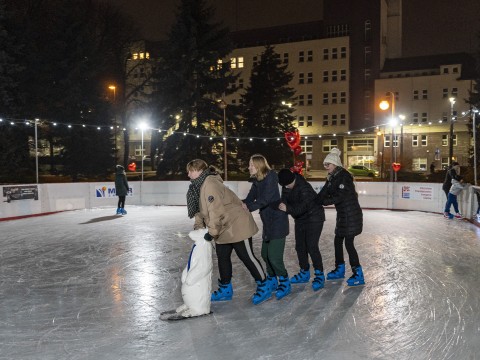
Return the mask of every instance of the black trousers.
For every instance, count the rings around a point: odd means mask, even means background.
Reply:
[[[335,261],[336,265],[344,263],[343,246],[343,242],[345,239],[345,245],[347,252],[349,256],[349,260],[351,267],[360,266],[360,264],[357,252],[354,246],[354,236],[348,237],[335,236],[334,242],[335,254]]]
[[[323,271],[323,264],[321,254],[319,248],[319,243],[320,237],[323,227],[324,222],[302,223],[295,222],[295,250],[296,250],[300,268],[304,270],[309,270],[309,264],[308,255],[310,255],[314,269]]]
[[[118,208],[124,208],[125,204],[125,202],[126,196],[119,196],[118,204]]]
[[[254,254],[252,244],[252,238],[248,239],[240,242],[227,244],[216,244],[216,251],[220,276],[220,281],[222,284],[226,284],[230,283],[232,276],[232,265],[231,256],[233,249],[241,261],[242,261],[256,281],[261,281],[265,280],[265,273],[261,264]]]

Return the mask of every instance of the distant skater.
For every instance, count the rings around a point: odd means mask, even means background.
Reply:
[[[119,198],[118,203],[116,214],[119,215],[126,215],[127,213],[125,209],[124,210],[125,204],[125,200],[129,190],[129,187],[125,171],[123,166],[117,164],[116,168],[115,183],[115,188],[116,194]]]

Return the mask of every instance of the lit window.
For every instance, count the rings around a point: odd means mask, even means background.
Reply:
[[[139,59],[138,58],[138,53],[133,53],[132,55],[132,59],[135,60]]]
[[[442,137],[442,143],[441,141],[442,146],[448,146],[448,140],[449,136],[445,134],[443,134]]]
[[[231,57],[230,62],[231,69],[233,69],[237,68],[236,58],[232,58]]]
[[[145,57],[145,55],[142,51],[139,55],[140,59],[144,59]]]
[[[237,61],[238,65],[238,68],[243,68],[244,66],[244,57],[238,57]]]
[[[427,169],[427,158],[413,158],[412,161],[412,170],[415,171],[426,171]]]
[[[427,140],[427,135],[421,135],[421,146],[426,146],[428,145]]]
[[[149,52],[146,52],[145,54],[145,58],[148,59],[150,59],[150,55]]]

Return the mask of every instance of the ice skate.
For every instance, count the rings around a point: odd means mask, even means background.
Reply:
[[[291,285],[292,284],[296,284],[305,283],[309,282],[310,278],[310,271],[308,270],[300,269],[300,272],[292,277],[290,280]]]
[[[345,264],[343,263],[341,264],[337,264],[334,270],[330,271],[327,275],[327,280],[331,280],[342,279],[345,277]]]

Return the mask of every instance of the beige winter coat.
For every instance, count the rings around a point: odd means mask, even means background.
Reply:
[[[215,239],[216,243],[221,244],[234,243],[242,241],[251,237],[258,232],[258,228],[250,212],[243,209],[242,202],[235,193],[223,184],[222,178],[218,175],[207,176],[200,190],[200,211],[195,216],[195,229],[207,227],[209,232]]]

